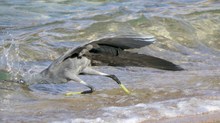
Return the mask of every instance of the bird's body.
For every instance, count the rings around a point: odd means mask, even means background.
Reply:
[[[114,75],[104,73],[94,70],[91,66],[100,65],[123,66],[129,66],[150,67],[157,68],[166,70],[170,70],[174,71],[183,70],[182,68],[168,61],[162,59],[147,55],[132,53],[125,50],[130,49],[143,47],[148,45],[154,42],[156,40],[152,37],[113,37],[111,38],[106,38],[91,42],[76,48],[71,49],[54,61],[48,68],[44,70],[39,74],[41,79],[43,79],[42,83],[64,83],[72,80],[80,83],[90,88],[90,90],[83,91],[82,94],[87,93],[91,93],[94,91],[93,87],[82,80],[77,76],[80,74],[99,75],[109,77],[116,81],[128,94],[129,92],[121,83],[118,78]],[[69,96],[74,93],[68,93]]]
[[[70,81],[68,80],[71,80],[66,77],[68,73],[70,73],[74,75],[78,75],[83,72],[83,70],[87,67],[91,66],[91,63],[89,59],[85,57],[82,57],[80,60],[76,58],[74,58],[68,59],[63,62],[55,67],[52,68],[54,69],[50,69],[48,68],[41,72],[41,75],[43,75],[48,78],[52,78],[51,81],[51,83],[64,83]]]

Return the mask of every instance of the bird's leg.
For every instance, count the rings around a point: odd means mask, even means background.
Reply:
[[[122,89],[128,94],[130,94],[130,92],[120,81],[115,75],[106,75],[106,77],[108,77],[112,79],[117,82]]]
[[[64,94],[67,96],[71,96],[77,94],[87,94],[91,93],[95,91],[93,87],[85,82],[75,75],[67,75],[69,74],[65,75],[69,78],[68,79],[78,82],[84,85],[90,89],[91,90],[87,90],[80,92],[68,92]]]
[[[83,71],[82,73],[84,74],[95,75],[99,75],[108,77],[112,79],[117,82],[117,85],[118,83],[120,87],[128,94],[130,94],[130,92],[121,82],[115,75],[105,74],[107,73],[100,72],[89,67],[86,67]]]

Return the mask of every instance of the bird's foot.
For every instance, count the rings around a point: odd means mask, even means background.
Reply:
[[[81,94],[81,92],[69,92],[65,93],[65,96],[71,96]]]
[[[119,84],[122,89],[128,94],[132,93],[122,84]]]
[[[71,96],[79,94],[89,94],[94,92],[96,90],[91,86],[87,86],[91,89],[90,90],[86,90],[81,92],[69,92],[65,93],[65,96]]]

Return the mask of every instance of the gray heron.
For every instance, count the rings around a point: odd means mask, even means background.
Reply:
[[[79,82],[90,89],[80,92],[67,92],[66,95],[69,96],[75,94],[85,94],[92,93],[94,90],[93,86],[89,85],[77,76],[81,74],[92,75],[98,75],[108,77],[115,81],[125,92],[129,94],[130,92],[121,82],[116,76],[116,75],[104,73],[96,70],[91,67],[94,66],[100,66],[104,65],[115,66],[128,66],[147,67],[151,67],[166,70],[178,71],[183,69],[177,65],[173,64],[173,63],[163,59],[148,55],[133,53],[126,50],[129,49],[140,48],[151,44],[155,41],[155,37],[112,37],[108,38],[104,38],[99,40],[93,41],[78,47],[68,50],[65,54],[61,56],[57,59],[52,62],[49,67],[42,71],[39,75],[42,80],[41,83],[63,83],[71,81]]]

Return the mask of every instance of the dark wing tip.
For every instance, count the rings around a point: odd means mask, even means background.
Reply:
[[[185,69],[179,66],[177,66],[175,70],[176,71],[180,71],[185,70]]]
[[[172,66],[167,66],[166,68],[166,66],[163,68],[161,68],[165,70],[176,71],[182,71],[186,69],[184,69],[178,65],[173,64]]]

